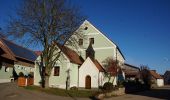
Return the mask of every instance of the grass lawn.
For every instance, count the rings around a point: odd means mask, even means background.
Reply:
[[[95,90],[67,90],[63,89],[53,88],[46,89],[36,86],[28,86],[23,88],[26,88],[24,89],[36,91],[43,92],[50,94],[61,96],[65,96],[76,97],[90,97],[94,95],[94,94],[98,92]]]

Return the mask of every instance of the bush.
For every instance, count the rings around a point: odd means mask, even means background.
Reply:
[[[106,82],[105,84],[104,82],[103,89],[104,90],[107,92],[109,92],[113,90],[113,84],[110,82]]]
[[[19,72],[19,76],[18,74],[19,77],[24,77],[24,76],[23,72]]]

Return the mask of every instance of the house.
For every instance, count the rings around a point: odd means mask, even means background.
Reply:
[[[67,87],[76,87],[89,89],[92,88],[98,88],[98,87],[103,85],[109,79],[106,79],[104,74],[105,70],[103,67],[104,63],[103,62],[106,58],[111,57],[118,60],[121,67],[124,63],[125,59],[122,53],[119,48],[115,43],[110,40],[102,33],[96,28],[88,21],[86,21],[88,20],[84,21],[82,25],[80,25],[79,29],[83,29],[82,32],[84,36],[84,38],[78,38],[78,43],[76,44],[79,48],[76,50],[66,43],[65,47],[58,44],[55,45],[62,51],[62,52],[60,57],[52,71],[49,80],[50,87],[66,88]],[[39,68],[37,64],[35,65],[34,84],[36,85],[40,85],[41,79],[39,72]],[[40,57],[38,57],[36,61],[36,62],[40,62]]]
[[[150,74],[150,78],[152,83],[154,83],[159,87],[163,86],[164,85],[164,81],[163,77],[160,76],[156,71],[157,70],[149,70]]]
[[[166,85],[169,85],[170,83],[170,70],[168,70],[164,73],[163,77],[164,75],[164,81]]]
[[[136,67],[136,66],[125,63],[123,66],[123,68],[122,68],[125,74],[126,81],[127,80],[133,80],[141,78],[140,77],[140,68]]]
[[[17,77],[21,71],[24,75],[28,75],[29,73],[34,71],[34,62],[37,57],[35,53],[32,51],[16,44],[4,38],[1,38],[0,41],[0,83],[6,82],[10,82],[12,80],[10,79],[17,78]]]

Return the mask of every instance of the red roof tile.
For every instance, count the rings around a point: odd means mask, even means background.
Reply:
[[[81,65],[82,63],[83,65],[84,59],[80,56],[73,50],[65,46],[63,46],[59,44],[57,44],[60,49],[67,57],[70,61],[70,62]]]
[[[94,64],[95,64],[99,71],[104,72],[105,71],[101,64],[96,60],[92,60]]]
[[[150,70],[150,73],[154,78],[159,79],[163,79],[159,74],[152,70]]]

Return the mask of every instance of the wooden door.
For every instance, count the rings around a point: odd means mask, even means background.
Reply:
[[[85,88],[87,89],[91,89],[91,78],[88,74],[88,76],[86,76],[85,81]]]

